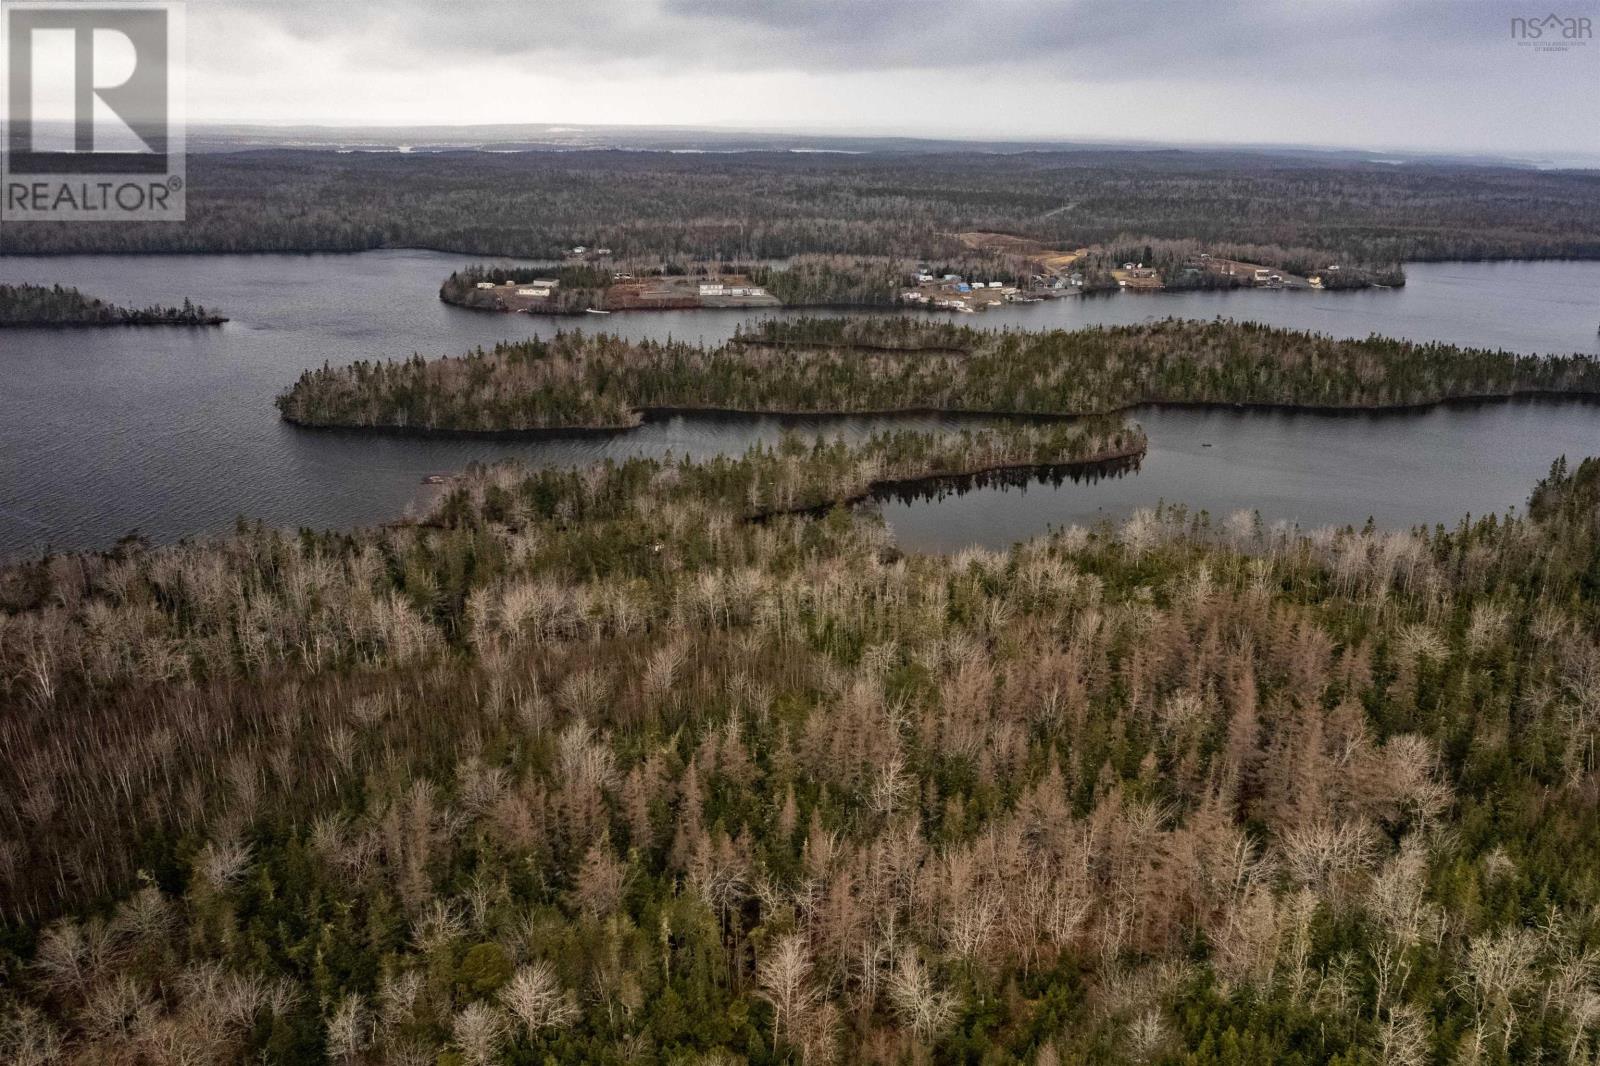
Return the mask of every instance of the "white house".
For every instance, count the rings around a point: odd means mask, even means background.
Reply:
[[[492,281],[481,281],[476,284],[476,288],[482,290],[488,290],[496,287]]]

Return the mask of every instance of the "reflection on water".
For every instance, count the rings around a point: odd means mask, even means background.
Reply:
[[[927,504],[938,504],[948,499],[986,490],[1024,489],[1031,486],[1059,489],[1068,484],[1076,486],[1093,485],[1105,479],[1122,477],[1137,473],[1142,461],[1136,457],[1105,460],[1077,466],[1051,466],[1005,469],[934,478],[891,482],[875,487],[871,494],[872,502],[896,504],[906,507]]]
[[[238,515],[280,526],[343,527],[394,519],[416,498],[422,477],[508,457],[539,463],[576,463],[631,454],[710,456],[777,439],[785,429],[851,435],[894,426],[938,429],[964,424],[956,419],[668,419],[608,437],[539,442],[414,439],[300,431],[281,423],[270,401],[307,367],[419,353],[434,355],[596,323],[468,312],[439,303],[437,285],[465,257],[396,250],[358,255],[0,258],[0,282],[65,283],[117,302],[144,305],[191,297],[232,317],[216,329],[12,330],[0,335],[0,559],[56,548],[102,547],[135,528],[159,541],[227,528]],[[1097,520],[1163,499],[1188,501],[1218,512],[1245,507],[1314,524],[1333,521],[1430,522],[1517,505],[1554,455],[1600,452],[1595,410],[1567,405],[1516,405],[1354,422],[1313,415],[1141,412],[1152,450],[1137,474],[1092,484],[992,486],[923,505],[888,499],[883,508],[908,546],[1004,543],[1054,524]],[[962,317],[964,325],[1050,329],[1181,316],[1232,316],[1356,337],[1372,332],[1542,352],[1596,351],[1600,263],[1413,264],[1404,290],[1345,293],[1242,292],[1063,300]],[[732,310],[620,314],[603,319],[603,328],[627,337],[721,341],[753,315]]]
[[[1369,517],[1387,529],[1456,522],[1464,515],[1481,516],[1521,508],[1532,486],[1556,458],[1600,454],[1600,405],[1579,401],[1528,400],[1441,407],[1419,412],[1330,414],[1232,409],[1201,410],[1148,407],[1129,414],[1147,430],[1151,447],[1137,470],[1090,485],[1030,483],[988,486],[940,499],[887,500],[880,508],[903,545],[922,550],[952,550],[973,544],[1001,548],[1050,528],[1121,520],[1134,510],[1162,502],[1183,504],[1218,518],[1239,510],[1259,511],[1265,521],[1288,521],[1305,528],[1364,523]]]

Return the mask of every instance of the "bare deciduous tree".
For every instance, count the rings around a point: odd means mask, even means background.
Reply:
[[[779,1038],[795,1042],[796,1032],[818,1002],[819,994],[811,982],[812,964],[809,947],[803,933],[793,932],[780,936],[766,953],[758,967],[756,977],[761,997],[773,1006],[774,1014],[774,1032]]]
[[[921,958],[913,950],[901,952],[889,979],[889,996],[896,1013],[918,1038],[925,1041],[931,1040],[946,1028],[957,1012],[958,1003],[953,993],[938,987]]]
[[[451,1042],[468,1066],[492,1066],[508,1034],[504,1016],[490,1004],[480,1001],[471,1004],[456,1013],[451,1020]]]
[[[561,1028],[570,1025],[580,1013],[571,996],[560,986],[553,969],[547,962],[540,961],[517,969],[510,980],[499,992],[498,999],[527,1034],[534,1035],[547,1028]]]
[[[341,1061],[351,1061],[371,1045],[371,1019],[362,999],[358,994],[351,992],[340,999],[326,1022],[326,1050],[330,1058]]]

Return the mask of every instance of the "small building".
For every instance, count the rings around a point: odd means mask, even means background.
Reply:
[[[1308,279],[1309,286],[1320,290],[1323,286],[1323,282],[1321,276],[1313,276]]]
[[[496,287],[493,281],[481,281],[476,284],[476,288],[482,290],[490,290]]]
[[[951,273],[948,273],[943,276],[942,280],[949,282],[960,282],[962,279],[960,275]]]
[[[986,286],[991,289],[1000,289],[1004,287],[1004,283],[1001,281],[989,281]]]
[[[1259,268],[1254,271],[1253,280],[1259,283],[1267,282],[1270,278],[1270,271],[1264,268]]]
[[[611,249],[604,247],[594,249],[594,254],[598,256],[607,257],[611,255],[612,253]]]
[[[956,291],[962,293],[970,293],[972,290],[972,286],[963,282],[956,285]]]
[[[548,297],[551,291],[549,287],[539,286],[529,286],[517,288],[517,295],[529,297]]]
[[[699,295],[704,296],[719,296],[726,295],[725,286],[719,283],[703,283],[699,285]]]

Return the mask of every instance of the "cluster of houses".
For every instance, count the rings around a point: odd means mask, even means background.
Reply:
[[[901,293],[902,302],[961,312],[971,312],[976,309],[969,303],[959,298],[941,296],[916,289],[910,289]]]
[[[1019,289],[1002,281],[968,280],[957,274],[946,274],[939,278],[923,269],[914,275],[918,287],[904,289],[899,296],[903,303],[964,312],[974,312],[997,300],[1010,301],[1018,297]]]
[[[537,279],[520,286],[514,280],[504,279],[499,286],[493,281],[481,281],[476,284],[476,288],[482,290],[492,290],[498,287],[510,287],[516,286],[516,295],[526,297],[548,297],[560,284],[558,279]]]
[[[1192,260],[1189,266],[1239,278],[1252,286],[1269,288],[1288,287],[1301,287],[1302,279],[1265,267],[1201,253],[1196,261]],[[1310,274],[1303,280],[1305,285],[1315,289],[1325,288],[1325,275],[1340,272],[1340,264],[1330,264]]]
[[[727,296],[732,297],[755,296],[766,296],[767,292],[764,288],[755,286],[730,286],[723,283],[716,283],[704,282],[699,284],[699,295],[703,297],[710,296],[716,297]]]

